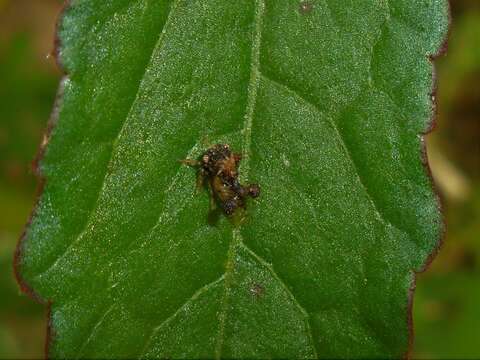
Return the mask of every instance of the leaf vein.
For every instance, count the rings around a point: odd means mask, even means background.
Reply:
[[[274,269],[272,264],[268,262],[257,254],[251,249],[242,241],[240,241],[240,245],[254,258],[262,265],[267,268],[274,278],[277,280],[288,295],[291,300],[296,306],[302,314],[304,318],[305,327],[307,336],[310,340],[312,344],[315,358],[318,358],[317,346],[313,338],[313,333],[311,329],[310,322],[310,317],[308,313],[305,308],[301,305],[283,279],[278,275]]]
[[[81,358],[82,356],[83,351],[93,338],[94,335],[96,331],[103,323],[105,319],[108,315],[114,308],[116,304],[115,301],[106,311],[101,317],[94,327],[93,326],[92,330],[90,334],[86,340],[82,345],[78,351],[77,354],[78,354],[77,359]]]
[[[139,95],[142,83],[148,68],[148,63],[150,63],[155,53],[155,50],[163,45],[164,34],[166,33],[166,29],[169,25],[171,21],[173,12],[178,4],[179,0],[175,0],[171,7],[165,23],[160,34],[155,46],[153,46],[149,60],[145,68],[144,74],[140,79],[134,99],[130,106],[122,125],[113,142],[110,158],[105,170],[105,174],[102,183],[99,188],[93,207],[86,217],[87,219],[83,228],[75,239],[69,244],[64,252],[44,271],[34,278],[39,278],[57,265],[61,259],[65,257],[75,244],[79,242],[86,232],[96,210],[102,193],[103,193],[106,185],[106,181],[109,175],[108,168],[112,165],[114,152],[118,145],[118,141],[124,131],[133,108],[139,98]]]
[[[402,233],[409,235],[389,221],[384,214],[381,213],[380,210],[361,176],[356,163],[353,158],[343,136],[334,120],[327,116],[325,116],[339,140],[344,153],[346,157],[352,166],[355,174],[359,183],[367,198],[371,204],[375,214],[380,221],[387,226],[393,227]],[[295,90],[290,87],[289,86],[271,78],[264,74],[261,74],[261,77],[275,86],[286,90],[298,99],[315,110],[317,112],[322,113],[318,106],[304,97]]]
[[[153,328],[151,335],[148,338],[145,345],[142,350],[138,358],[141,359],[147,350],[150,345],[153,338],[156,334],[160,328],[172,320],[185,308],[189,305],[189,303],[197,299],[201,295],[225,279],[225,274],[222,274],[219,278],[205,285],[200,288],[173,313],[162,321],[161,324]]]
[[[253,119],[254,112],[257,99],[257,93],[259,84],[260,68],[260,53],[262,30],[262,24],[265,7],[265,0],[255,0],[254,28],[254,33],[252,41],[251,54],[251,62],[250,77],[247,89],[248,94],[243,127],[244,139],[242,155],[243,159],[242,168],[242,176],[244,180],[248,179],[251,148],[251,143]],[[235,264],[236,248],[241,240],[239,229],[234,229],[232,233],[232,238],[227,257],[225,288],[222,300],[222,309],[220,315],[215,354],[215,359],[220,359],[223,347],[225,326],[228,309],[228,302],[230,294],[230,288]]]
[[[146,240],[140,245],[138,249],[134,249],[130,254],[141,249],[147,242],[150,237],[158,226],[160,226],[168,215],[168,211],[167,206],[163,206],[159,215],[157,221],[154,226],[149,229],[147,233]],[[180,177],[181,172],[182,168],[182,165],[179,165],[167,188],[164,193],[168,195],[170,193]],[[175,202],[175,209],[173,213],[170,217],[171,219],[177,214],[184,208],[187,198],[185,198],[180,202]],[[191,157],[194,152],[197,151],[199,145],[196,143],[189,151],[186,157],[187,159]]]

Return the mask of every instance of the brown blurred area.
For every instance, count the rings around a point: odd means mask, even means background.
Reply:
[[[438,255],[428,270],[417,277],[417,288],[414,303],[415,348],[414,357],[419,358],[476,359],[480,358],[480,140],[480,47],[480,0],[451,0],[452,20],[447,54],[436,61],[438,81],[437,100],[437,122],[435,130],[427,137],[428,154],[431,168],[442,202],[446,228],[443,244]]]
[[[0,358],[43,358],[46,326],[46,316],[44,307],[19,292],[18,287],[13,277],[12,256],[16,244],[34,203],[37,183],[30,166],[41,140],[53,103],[60,74],[52,58],[47,58],[48,53],[53,49],[53,38],[56,18],[62,4],[61,1],[47,0],[0,0]]]
[[[480,0],[452,0],[452,25],[447,55],[437,60],[438,90],[436,95],[438,102],[437,126],[434,132],[427,137],[428,153],[433,174],[443,205],[447,229],[441,251],[428,270],[418,276],[414,308],[415,340],[413,358],[480,358],[480,265],[480,86],[480,18]],[[62,5],[61,0],[0,0],[0,358],[42,358],[47,318],[43,307],[20,293],[13,277],[12,256],[18,238],[28,217],[35,199],[36,180],[30,168],[48,120],[61,74],[49,54],[53,49],[55,21]]]

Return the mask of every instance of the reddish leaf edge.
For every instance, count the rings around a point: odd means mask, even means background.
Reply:
[[[62,75],[56,97],[50,117],[47,124],[43,138],[39,146],[35,157],[31,164],[31,169],[38,181],[35,193],[35,201],[25,226],[17,242],[13,258],[13,272],[21,292],[25,294],[38,303],[46,306],[46,316],[47,320],[44,351],[44,357],[48,360],[51,346],[55,335],[52,318],[52,301],[48,299],[43,299],[23,278],[20,272],[20,264],[27,231],[31,224],[32,220],[36,215],[38,205],[46,183],[46,179],[41,172],[40,163],[45,153],[52,132],[58,120],[59,112],[63,97],[65,81],[68,77],[60,58],[61,42],[59,36],[59,32],[64,14],[71,5],[72,0],[65,0],[57,16],[54,34],[53,49],[50,54],[55,60],[57,68],[61,71]]]
[[[448,41],[451,35],[452,23],[452,10],[450,0],[447,0],[447,12],[448,20],[447,31],[439,48],[436,53],[427,55],[428,60],[432,65],[432,88],[430,93],[432,112],[429,124],[425,131],[420,134],[421,138],[421,160],[426,172],[437,203],[437,207],[441,217],[441,230],[436,241],[436,245],[425,261],[420,270],[413,270],[411,284],[409,290],[407,309],[407,319],[409,335],[408,338],[408,349],[401,358],[411,359],[414,351],[414,333],[413,312],[414,298],[417,282],[417,276],[427,271],[444,245],[447,229],[444,210],[444,200],[439,191],[434,180],[428,158],[425,136],[429,134],[437,128],[438,108],[437,104],[438,100],[438,76],[435,61],[446,54],[448,50]]]
[[[54,36],[54,45],[52,55],[55,60],[57,67],[63,74],[56,97],[52,112],[48,121],[43,139],[31,164],[32,170],[38,181],[33,208],[22,233],[18,239],[13,259],[13,269],[15,278],[21,291],[38,303],[46,306],[46,315],[47,321],[44,351],[45,359],[49,359],[50,348],[55,336],[52,318],[52,301],[48,299],[43,299],[22,277],[19,269],[22,252],[27,230],[36,214],[37,208],[46,183],[46,179],[41,172],[40,163],[44,155],[49,142],[50,136],[58,120],[60,106],[62,102],[65,82],[68,76],[60,57],[61,41],[59,37],[59,30],[65,13],[71,6],[73,0],[65,0],[56,21]],[[438,112],[437,105],[438,79],[435,61],[442,56],[446,54],[452,26],[452,16],[450,0],[447,1],[448,30],[438,51],[434,54],[427,55],[428,60],[432,63],[433,73],[432,89],[430,93],[431,97],[432,115],[427,128],[421,134],[421,145],[420,154],[422,163],[426,171],[432,189],[436,199],[438,210],[441,215],[441,223],[442,227],[436,245],[427,258],[420,270],[413,270],[411,284],[409,290],[407,306],[408,342],[408,348],[401,358],[411,359],[414,347],[413,306],[417,280],[417,275],[426,272],[440,251],[444,244],[446,232],[446,225],[444,211],[444,202],[436,186],[429,164],[425,140],[425,136],[434,131],[437,125]]]

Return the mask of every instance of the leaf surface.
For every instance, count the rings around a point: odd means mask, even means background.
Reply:
[[[422,134],[428,129],[432,115],[432,65],[428,57],[438,52],[447,28],[447,0],[345,1],[202,1],[93,0],[72,2],[65,12],[59,30],[59,58],[68,75],[62,83],[57,118],[39,168],[47,181],[34,215],[19,248],[18,269],[21,278],[42,298],[51,302],[51,335],[48,352],[51,357],[274,358],[354,357],[399,357],[407,351],[409,338],[409,296],[415,271],[420,270],[437,243],[442,228],[438,206],[421,158]],[[177,161],[202,155],[207,143],[227,143],[242,153],[241,181],[259,183],[263,192],[258,200],[249,204],[246,221],[237,227],[223,216],[214,227],[207,220],[209,199],[206,191],[195,196],[195,172]]]

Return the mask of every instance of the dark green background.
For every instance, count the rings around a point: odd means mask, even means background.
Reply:
[[[448,56],[437,60],[439,113],[436,132],[427,138],[429,154],[432,159],[432,169],[443,200],[447,227],[444,246],[429,270],[418,277],[414,307],[415,341],[414,357],[439,358],[480,358],[480,345],[477,340],[480,329],[480,266],[478,261],[480,254],[480,117],[480,49],[477,42],[480,37],[480,1],[452,0],[452,15],[453,21]],[[12,256],[16,242],[28,217],[35,198],[36,181],[29,166],[34,157],[51,111],[60,74],[52,58],[46,58],[53,46],[54,23],[62,2],[57,0],[0,0],[0,358],[29,358],[42,356],[46,325],[45,309],[20,293],[13,279]]]

